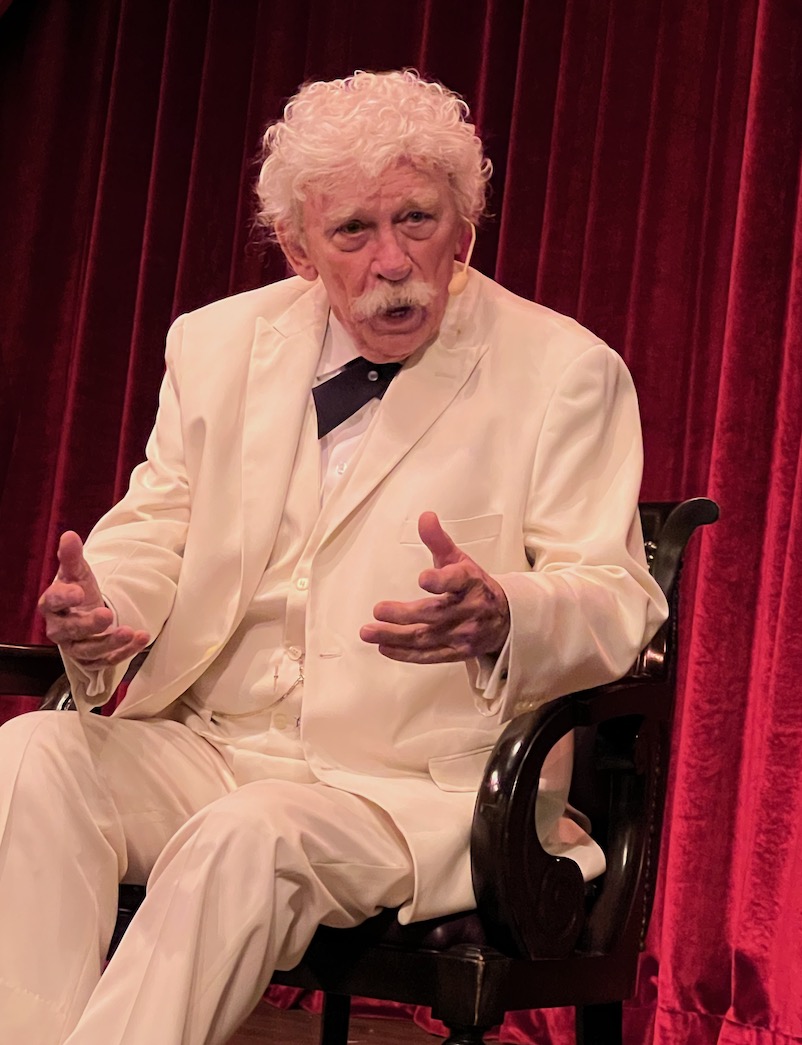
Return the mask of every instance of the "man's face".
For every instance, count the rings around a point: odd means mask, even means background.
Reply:
[[[403,161],[372,178],[345,182],[326,192],[310,191],[302,209],[303,231],[301,244],[279,232],[280,243],[296,273],[310,280],[321,277],[334,313],[352,337],[359,352],[372,362],[401,361],[436,337],[448,302],[448,284],[453,272],[453,263],[469,226],[459,217],[446,176],[438,171],[417,168]]]

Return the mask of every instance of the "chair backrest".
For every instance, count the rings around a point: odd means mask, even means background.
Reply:
[[[713,502],[705,498],[697,498],[682,502],[642,502],[639,507],[646,558],[650,571],[661,586],[669,605],[669,617],[641,652],[623,680],[638,680],[650,678],[671,680],[676,672],[679,587],[683,550],[694,528],[717,520],[718,510]],[[600,775],[600,768],[607,760],[598,758],[597,725],[577,729],[575,737],[574,771],[570,801],[592,820],[594,836],[604,848],[609,807],[607,790]]]
[[[611,948],[622,929],[621,907],[631,900],[636,881],[627,865],[631,852],[638,847],[634,835],[647,831],[643,892],[641,938],[645,933],[653,900],[662,812],[669,759],[678,647],[679,580],[684,549],[695,528],[716,521],[719,512],[715,503],[703,497],[681,502],[647,502],[639,505],[647,562],[669,603],[669,617],[649,642],[622,681],[663,681],[660,694],[665,704],[655,722],[646,722],[638,715],[618,717],[575,729],[574,773],[569,801],[591,818],[592,833],[607,855],[608,869],[603,879],[591,887],[588,915],[578,949],[604,953]],[[649,775],[649,763],[658,783],[649,800],[651,808],[645,824],[636,815],[642,809]]]
[[[717,504],[706,498],[695,498],[680,502],[644,502],[639,506],[646,555],[650,570],[666,596],[670,610],[669,618],[640,654],[627,677],[669,677],[676,669],[676,651],[678,620],[679,579],[684,551],[690,537],[697,527],[715,522],[719,513]]]

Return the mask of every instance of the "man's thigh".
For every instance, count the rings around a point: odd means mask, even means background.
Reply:
[[[201,810],[172,838],[153,871],[155,881],[185,846],[194,844],[202,854],[215,852],[228,869],[226,874],[245,881],[264,881],[267,874],[294,884],[301,883],[309,890],[303,903],[315,922],[340,927],[355,925],[384,907],[399,906],[411,896],[414,885],[414,867],[407,843],[389,815],[372,801],[318,782],[304,783],[267,779],[247,783]]]
[[[234,780],[223,757],[207,742],[180,723],[157,719],[139,721],[68,712],[33,712],[8,722],[0,732],[0,787],[4,801],[26,807],[26,812],[43,823],[57,815],[63,831],[95,822],[118,853],[123,880],[144,883],[158,855],[175,832],[200,809],[234,789]]]

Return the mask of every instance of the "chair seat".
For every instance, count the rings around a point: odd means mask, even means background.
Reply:
[[[403,925],[397,920],[397,910],[385,910],[349,932],[359,936],[364,943],[385,944],[412,950],[422,949],[443,951],[458,945],[490,946],[478,914],[475,910]]]

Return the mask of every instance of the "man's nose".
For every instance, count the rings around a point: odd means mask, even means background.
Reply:
[[[399,281],[408,276],[411,270],[411,261],[399,238],[399,234],[393,229],[380,231],[377,240],[373,263],[374,274],[388,281]]]

